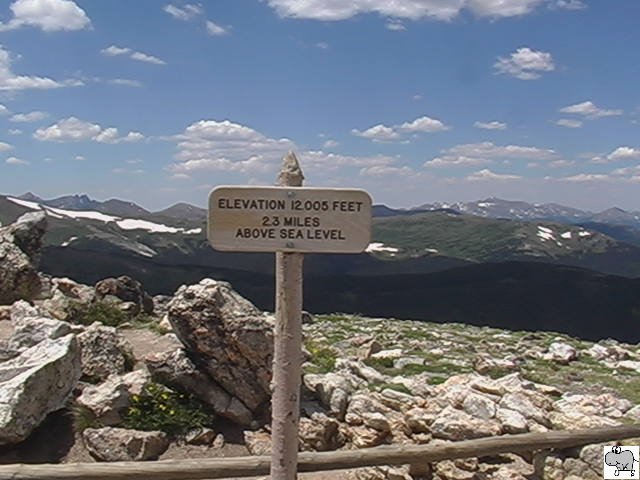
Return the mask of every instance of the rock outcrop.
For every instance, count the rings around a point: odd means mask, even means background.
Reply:
[[[154,308],[154,302],[152,297],[143,290],[141,283],[126,276],[121,276],[117,278],[109,278],[99,281],[95,286],[95,301],[109,301],[113,300],[118,303],[120,308],[128,314],[134,316],[140,313],[151,314]]]
[[[146,366],[155,381],[184,392],[192,393],[203,402],[211,406],[215,413],[243,426],[251,426],[253,419],[252,412],[237,398],[232,396],[202,370],[198,369],[194,363],[188,356],[184,349],[177,349],[172,352],[165,352],[148,356],[145,359]]]
[[[17,300],[23,299],[30,300],[37,296],[41,288],[40,279],[37,269],[42,243],[42,238],[45,232],[47,224],[45,212],[31,212],[21,216],[16,222],[0,229],[0,304],[8,305]]]
[[[16,443],[26,439],[34,428],[50,413],[63,407],[81,375],[80,356],[80,349],[74,334],[70,334],[59,338],[46,339],[25,350],[13,359],[0,364],[0,444]]]
[[[228,283],[204,278],[199,284],[180,287],[168,307],[168,317],[175,333],[185,347],[190,357],[195,360],[199,367],[203,370],[232,397],[239,399],[248,409],[254,412],[260,411],[269,401],[270,395],[271,366],[273,353],[272,322],[260,311],[247,300],[234,291]]]
[[[169,447],[169,440],[163,432],[155,431],[142,431],[110,427],[85,429],[82,436],[84,443],[91,455],[100,460],[109,462],[122,461],[141,461],[154,459],[161,455]]]
[[[83,376],[94,381],[99,380],[104,380],[112,374],[121,374],[133,368],[134,359],[132,349],[123,336],[112,327],[104,326],[96,322],[85,329],[77,336],[82,350],[82,372]]]

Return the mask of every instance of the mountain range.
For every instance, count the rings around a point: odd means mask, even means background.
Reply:
[[[305,308],[315,312],[341,311],[440,321],[456,321],[505,327],[517,324],[518,328],[551,328],[560,317],[568,333],[583,334],[595,338],[603,330],[598,326],[608,311],[619,321],[636,322],[640,311],[640,228],[633,223],[635,213],[595,214],[553,204],[537,205],[491,199],[463,204],[432,204],[413,209],[393,209],[383,205],[375,205],[371,242],[365,253],[354,255],[305,255]],[[18,197],[0,196],[0,223],[8,224],[27,211],[45,210],[50,218],[41,265],[44,272],[90,284],[108,276],[128,275],[141,281],[151,294],[170,294],[180,285],[209,277],[230,281],[236,289],[262,308],[273,308],[273,254],[220,252],[211,248],[206,239],[206,210],[183,203],[153,213],[131,202],[114,199],[100,202],[83,195],[72,195],[45,201],[32,193]]]

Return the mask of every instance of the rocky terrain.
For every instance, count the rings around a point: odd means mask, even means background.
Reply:
[[[270,449],[269,408],[272,349],[272,317],[238,294],[229,283],[208,279],[180,287],[172,296],[149,296],[139,282],[127,277],[105,279],[92,286],[40,274],[36,266],[47,217],[37,211],[0,230],[0,355],[0,462],[49,461],[53,462],[139,460],[267,453]],[[301,450],[357,449],[387,444],[441,443],[505,434],[594,427],[640,422],[640,346],[612,340],[588,341],[550,332],[511,331],[457,324],[442,324],[335,314],[305,315],[300,443]],[[504,455],[434,463],[420,474],[431,479],[601,479],[601,446],[592,446],[544,455]],[[343,475],[358,479],[411,478],[406,468],[379,468],[356,469]]]

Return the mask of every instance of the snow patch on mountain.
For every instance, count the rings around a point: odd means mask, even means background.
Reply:
[[[380,242],[371,242],[367,247],[364,252],[371,253],[388,253],[393,256],[400,250],[394,247],[389,247]]]
[[[113,222],[123,230],[145,230],[154,233],[167,233],[200,234],[203,230],[200,228],[187,229],[179,227],[174,227],[139,219],[132,219],[122,218],[95,211],[84,211],[68,210],[45,206],[35,202],[10,197],[6,197],[9,201],[33,210],[43,210],[48,214],[56,218],[61,219],[65,218],[95,220],[106,223]]]
[[[61,244],[60,246],[62,247],[66,247],[67,246],[78,238],[77,236],[73,236],[71,237],[62,243]]]

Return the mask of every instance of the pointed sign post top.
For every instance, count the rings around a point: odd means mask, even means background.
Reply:
[[[297,158],[293,151],[289,151],[283,158],[282,166],[278,176],[277,184],[280,186],[301,187],[304,179],[302,171]]]

